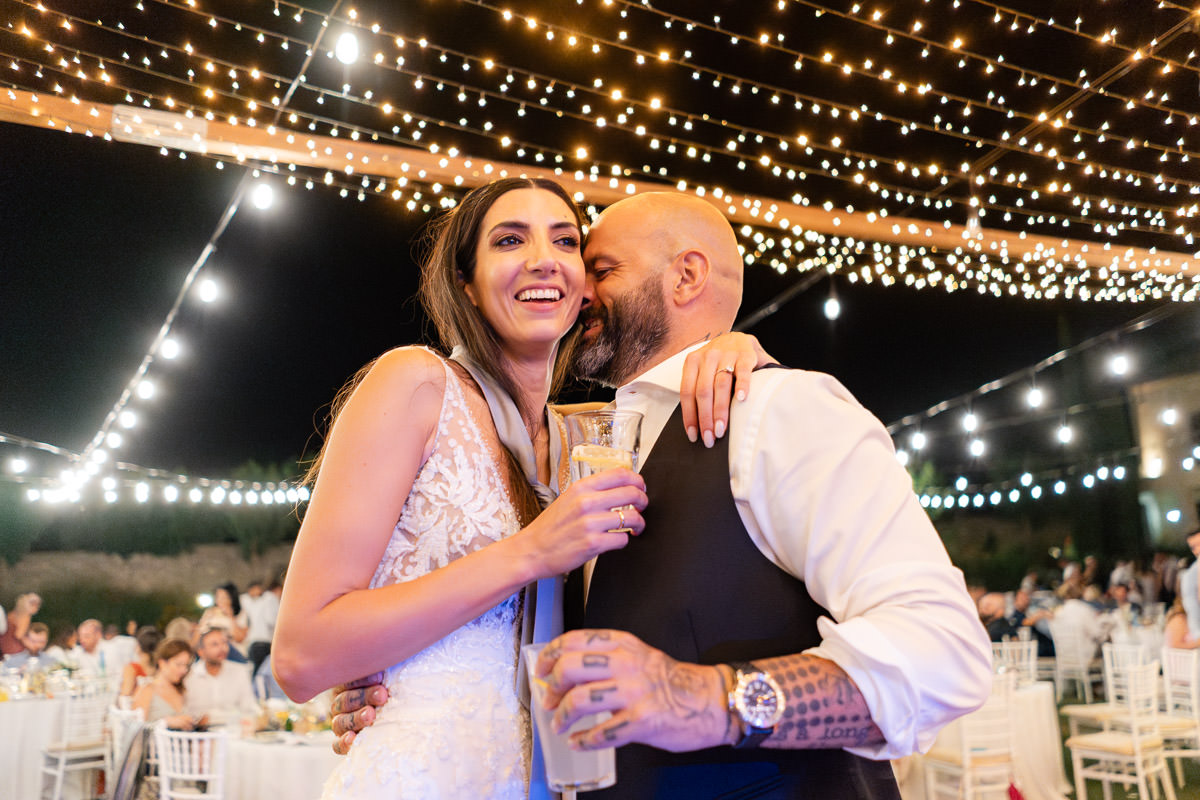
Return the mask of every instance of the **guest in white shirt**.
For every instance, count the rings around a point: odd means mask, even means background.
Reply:
[[[98,676],[108,674],[110,670],[108,664],[109,654],[102,637],[102,625],[97,619],[87,619],[77,627],[77,634],[78,644],[69,652],[69,658],[78,667],[78,674],[86,676]]]
[[[257,705],[251,685],[250,674],[246,665],[228,661],[229,641],[223,629],[213,628],[202,632],[197,652],[198,660],[193,664],[184,681],[188,710],[195,715],[207,714],[214,721],[220,721],[222,717],[228,718],[244,712],[256,711]]]
[[[241,596],[241,604],[248,620],[248,628],[245,642],[247,645],[246,656],[251,665],[251,674],[256,674],[260,666],[269,653],[279,607],[279,598],[274,592],[265,592],[262,583],[254,582],[247,587],[247,592]]]
[[[1056,623],[1064,624],[1082,630],[1085,636],[1097,647],[1108,640],[1113,624],[1112,619],[1106,615],[1102,615],[1096,607],[1084,597],[1084,592],[1077,585],[1073,584],[1064,588],[1063,594],[1064,602],[1055,612],[1054,619]]]

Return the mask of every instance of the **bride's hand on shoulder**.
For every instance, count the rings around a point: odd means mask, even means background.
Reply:
[[[723,437],[728,427],[731,396],[735,394],[743,402],[749,394],[751,374],[755,368],[778,362],[762,348],[756,337],[738,332],[730,332],[717,337],[704,346],[690,353],[685,359],[680,391],[680,398],[684,426],[691,441],[702,439],[706,447],[712,447],[715,439]]]
[[[538,578],[567,572],[603,552],[624,547],[630,535],[639,535],[645,526],[641,513],[647,506],[644,481],[639,475],[625,468],[616,468],[603,471],[576,481],[517,536],[512,541],[522,547],[523,556],[530,559],[533,577]]]

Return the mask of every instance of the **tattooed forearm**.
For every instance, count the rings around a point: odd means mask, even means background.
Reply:
[[[755,665],[769,672],[784,691],[786,703],[784,714],[774,733],[762,743],[763,747],[788,749],[805,748],[839,748],[884,742],[881,732],[872,720],[864,699],[858,688],[845,672],[833,662],[812,656],[797,654],[775,658],[755,660]]]

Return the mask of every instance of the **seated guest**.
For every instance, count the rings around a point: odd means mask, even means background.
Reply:
[[[1181,601],[1177,598],[1167,613],[1163,633],[1163,642],[1165,647],[1176,649],[1193,649],[1200,648],[1200,638],[1193,638],[1190,633],[1186,614]]]
[[[1009,623],[1017,631],[1024,627],[1032,630],[1034,639],[1038,642],[1038,657],[1052,657],[1054,653],[1053,642],[1047,632],[1048,628],[1046,624],[1053,615],[1051,611],[1045,608],[1031,609],[1032,596],[1030,591],[1024,588],[1024,584],[1014,594],[1013,609],[1007,616]]]
[[[115,623],[104,626],[103,640],[101,645],[105,650],[106,669],[109,674],[116,675],[123,675],[124,668],[138,657],[138,645],[135,637],[121,634]]]
[[[208,714],[215,719],[219,716],[234,716],[243,712],[253,712],[258,707],[253,693],[249,671],[246,665],[228,661],[230,649],[227,637],[223,629],[213,628],[202,632],[197,653],[198,657],[184,681],[188,694],[188,707],[195,713]]]
[[[36,663],[40,669],[45,669],[53,666],[59,662],[53,656],[45,652],[49,639],[49,629],[44,623],[35,622],[30,624],[23,640],[25,647],[22,651],[6,656],[3,662],[5,667],[22,670],[32,663]]]
[[[245,663],[247,658],[240,648],[247,638],[249,627],[248,615],[242,607],[240,597],[234,583],[225,583],[215,588],[213,594],[213,605],[205,610],[193,635],[192,646],[198,646],[198,634],[202,631],[211,628],[220,628],[225,631],[231,647],[230,660]]]
[[[1081,585],[1074,583],[1064,587],[1062,593],[1063,603],[1056,611],[1054,617],[1055,622],[1067,625],[1082,630],[1086,638],[1092,641],[1096,648],[1108,640],[1112,624],[1110,619],[1102,616],[1093,604],[1085,599],[1085,591]],[[1090,590],[1096,587],[1086,587]]]
[[[1131,599],[1130,585],[1121,583],[1115,583],[1109,586],[1108,596],[1110,612],[1119,624],[1130,625],[1142,616],[1142,606]]]
[[[193,639],[193,635],[196,629],[196,623],[188,618],[180,616],[172,619],[167,625],[163,632],[166,639],[182,639],[190,643]]]
[[[41,597],[35,593],[31,592],[18,596],[13,609],[6,614],[4,631],[0,631],[0,656],[11,655],[18,653],[25,649],[23,639],[32,622],[32,618],[40,609],[42,602]]]
[[[1003,594],[996,592],[991,592],[983,595],[979,600],[978,607],[981,621],[986,629],[992,642],[1001,642],[1008,638],[1016,638],[1016,629],[1005,617],[1005,602]]]
[[[59,662],[66,662],[70,660],[70,653],[76,644],[77,637],[75,628],[60,628],[53,637],[49,646],[45,649],[46,654]]]
[[[78,674],[86,676],[96,676],[108,674],[108,654],[102,638],[102,625],[97,619],[87,619],[77,627],[77,645],[69,652],[69,657],[77,666]]]
[[[133,699],[133,707],[142,710],[147,723],[165,719],[168,727],[181,730],[192,730],[207,723],[207,717],[197,717],[188,711],[183,680],[193,660],[193,653],[187,642],[177,639],[166,639],[157,648],[154,655],[156,669],[154,678],[135,692]]]
[[[138,648],[135,659],[126,664],[123,670],[119,696],[124,697],[132,697],[136,690],[152,679],[155,671],[154,652],[164,638],[161,632],[154,626],[143,626],[137,630],[135,638]]]

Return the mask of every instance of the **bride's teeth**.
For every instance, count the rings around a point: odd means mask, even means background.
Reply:
[[[534,300],[556,300],[560,299],[561,295],[560,291],[556,289],[531,289],[522,291],[516,298],[521,301]]]

